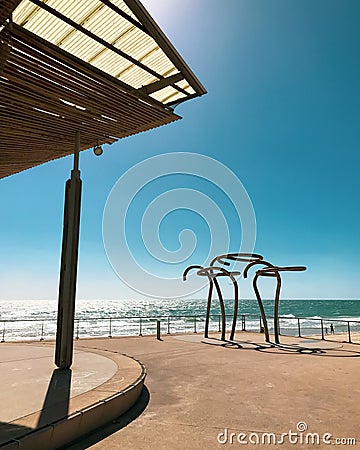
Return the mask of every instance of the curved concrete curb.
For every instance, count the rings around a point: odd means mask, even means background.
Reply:
[[[38,449],[55,450],[61,448],[94,430],[110,422],[124,413],[132,407],[140,396],[144,383],[146,375],[146,368],[142,363],[134,358],[127,355],[114,352],[106,352],[95,349],[86,349],[89,351],[109,357],[116,362],[124,358],[131,360],[137,365],[137,376],[132,382],[126,378],[126,386],[124,386],[124,377],[118,377],[121,367],[115,376],[103,384],[88,392],[78,396],[78,401],[83,404],[87,397],[90,399],[100,397],[100,399],[60,419],[41,427],[35,429],[5,443],[0,446],[1,450],[19,449],[30,450],[40,450]],[[102,397],[105,393],[110,395]]]

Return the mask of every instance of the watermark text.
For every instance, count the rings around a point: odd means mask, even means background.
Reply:
[[[325,445],[350,446],[356,446],[356,438],[350,437],[336,437],[327,432],[322,434],[315,432],[309,432],[307,424],[304,422],[297,422],[296,431],[291,430],[291,429],[284,433],[264,432],[254,432],[248,433],[242,432],[238,433],[232,432],[227,427],[217,435],[217,440],[219,444],[226,445],[226,444],[233,445],[262,445],[266,446],[273,445],[282,445],[286,444],[307,446],[324,444]]]

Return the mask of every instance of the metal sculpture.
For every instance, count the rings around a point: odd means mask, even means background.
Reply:
[[[185,281],[189,271],[193,269],[198,269],[197,275],[202,276],[207,276],[209,281],[209,286],[205,324],[204,337],[207,338],[208,334],[210,318],[211,303],[214,285],[219,299],[221,314],[221,340],[225,340],[226,328],[226,316],[222,292],[217,278],[226,276],[229,277],[233,284],[234,288],[234,306],[232,326],[229,339],[233,341],[235,334],[238,313],[239,299],[239,291],[237,282],[235,277],[241,275],[241,272],[228,271],[222,267],[215,265],[216,263],[227,266],[231,264],[229,261],[234,262],[248,262],[251,264],[260,262],[263,258],[261,255],[249,253],[229,253],[216,256],[210,263],[208,267],[204,267],[197,265],[190,266],[184,271],[183,280]]]
[[[286,266],[282,267],[278,266],[271,266],[270,263],[266,263],[270,266],[257,270],[255,276],[253,280],[253,286],[258,302],[262,312],[263,318],[266,322],[264,322],[265,338],[266,342],[270,342],[269,335],[266,318],[263,308],[260,293],[257,286],[257,281],[260,276],[273,277],[277,279],[277,284],[275,293],[274,304],[274,335],[275,343],[278,344],[280,343],[279,336],[279,305],[281,286],[281,277],[279,272],[301,271],[305,271],[307,268],[304,266]],[[247,271],[244,271],[244,277],[248,276],[247,275]],[[262,263],[265,263],[263,260]]]
[[[275,266],[269,262],[264,260],[262,255],[248,253],[229,253],[220,255],[212,259],[208,267],[203,267],[199,265],[193,265],[188,267],[183,274],[184,282],[190,270],[197,269],[197,275],[202,276],[207,276],[209,281],[209,285],[205,323],[204,338],[208,337],[212,296],[214,288],[214,285],[219,299],[221,315],[221,340],[225,340],[226,328],[226,316],[223,297],[217,278],[226,276],[230,278],[234,287],[234,306],[232,326],[230,334],[230,340],[234,339],[238,314],[239,298],[239,293],[238,284],[235,277],[242,274],[244,278],[248,278],[248,273],[251,268],[256,265],[263,265],[264,267],[256,271],[253,281],[253,287],[260,311],[264,332],[266,342],[270,342],[268,323],[261,296],[257,284],[258,278],[262,276],[277,278],[277,282],[274,301],[274,337],[276,345],[280,343],[279,336],[279,306],[281,287],[281,277],[279,272],[298,271],[306,271],[306,266]],[[229,266],[233,262],[248,262],[242,273],[240,272],[229,271],[217,265]]]

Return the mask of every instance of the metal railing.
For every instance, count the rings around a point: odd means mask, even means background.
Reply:
[[[141,336],[148,334],[157,334],[157,321],[160,322],[160,333],[165,334],[184,332],[198,333],[204,331],[205,317],[198,315],[168,315],[164,316],[124,316],[75,318],[74,339],[97,337],[132,336],[136,335]],[[278,325],[281,335],[304,337],[309,336],[318,336],[322,339],[346,338],[349,343],[353,342],[352,333],[359,333],[358,341],[360,344],[360,321],[325,318],[291,317],[280,316]],[[36,319],[0,319],[0,341],[35,340],[55,339],[56,333],[56,318],[40,318]],[[244,314],[239,316],[237,331],[263,332],[261,316]],[[221,314],[210,315],[210,325],[209,330],[220,332],[221,328]],[[268,316],[270,333],[274,329],[272,316]],[[227,329],[230,329],[232,315],[227,315]],[[334,334],[331,334],[331,324],[333,324]]]

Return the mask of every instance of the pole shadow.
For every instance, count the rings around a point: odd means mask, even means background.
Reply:
[[[68,415],[69,407],[72,373],[71,369],[54,369],[47,391],[39,419],[37,424],[37,428],[47,425]]]

